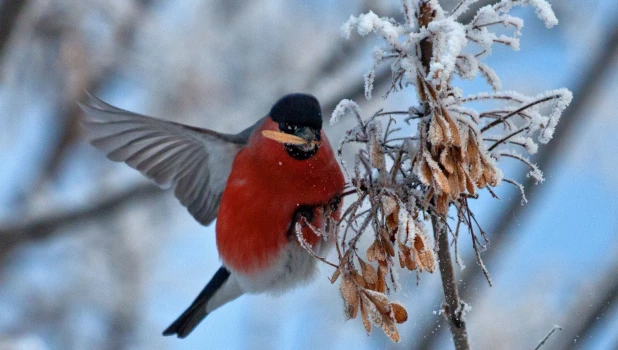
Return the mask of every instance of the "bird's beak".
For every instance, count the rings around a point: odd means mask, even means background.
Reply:
[[[301,138],[305,141],[307,145],[318,145],[320,144],[319,139],[319,135],[318,137],[315,130],[309,127],[300,127],[295,130],[294,135],[295,135]]]
[[[261,134],[265,137],[281,143],[287,144],[298,145],[314,145],[318,146],[322,143],[315,139],[314,133],[308,128],[300,128],[297,136],[278,131],[270,130],[263,130]]]

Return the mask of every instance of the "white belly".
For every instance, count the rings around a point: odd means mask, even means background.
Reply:
[[[253,275],[247,276],[230,269],[232,273],[236,278],[242,290],[248,293],[276,292],[282,292],[289,289],[306,283],[312,280],[317,270],[317,264],[318,260],[309,254],[305,249],[300,246],[296,240],[291,240],[286,246],[277,259],[273,262],[269,268]],[[319,241],[315,250],[319,257],[327,252],[331,245],[329,242]]]

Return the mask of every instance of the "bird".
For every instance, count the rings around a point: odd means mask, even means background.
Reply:
[[[268,114],[238,134],[227,134],[130,112],[111,105],[90,94],[87,101],[79,104],[85,113],[82,123],[91,144],[105,152],[110,160],[126,163],[163,188],[173,187],[175,196],[198,222],[206,226],[215,221],[216,245],[222,265],[188,308],[162,334],[186,338],[209,313],[246,293],[279,293],[310,282],[316,274],[317,256],[324,256],[335,240],[323,232],[328,222],[336,222],[340,216],[345,179],[334,152],[322,127],[321,105],[313,95],[292,92],[275,102]]]

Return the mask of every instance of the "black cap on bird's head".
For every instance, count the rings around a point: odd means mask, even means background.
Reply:
[[[320,104],[314,96],[300,93],[295,93],[284,96],[275,103],[270,112],[270,115],[273,120],[279,124],[287,124],[291,126],[302,127],[310,127],[314,129],[320,130],[322,126],[322,117]]]
[[[292,144],[285,144],[287,152],[295,159],[302,160],[310,158],[317,152],[321,138],[322,120],[321,108],[317,99],[311,95],[299,93],[294,93],[283,97],[275,103],[270,112],[271,119],[279,125],[279,128],[282,132],[303,138],[307,143],[302,145]]]

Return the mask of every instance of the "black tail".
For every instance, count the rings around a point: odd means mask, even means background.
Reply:
[[[230,273],[223,265],[216,273],[187,310],[163,332],[164,336],[176,335],[180,338],[184,338],[190,334],[193,330],[208,314],[206,310],[206,305],[215,293],[226,281],[230,275]]]

